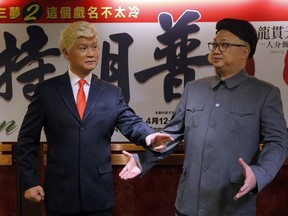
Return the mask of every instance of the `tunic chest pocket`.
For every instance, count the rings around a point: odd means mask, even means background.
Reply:
[[[250,132],[254,133],[254,130],[253,130],[258,122],[257,123],[256,116],[256,108],[254,107],[231,107],[230,110],[231,115],[232,113],[232,117],[230,125],[232,130],[236,130],[239,132],[252,133]]]
[[[201,104],[189,103],[186,108],[185,122],[185,126],[190,127],[197,127],[199,124],[205,105]]]

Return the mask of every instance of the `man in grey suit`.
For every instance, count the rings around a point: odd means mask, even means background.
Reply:
[[[155,133],[125,102],[120,88],[102,80],[92,73],[98,62],[99,52],[97,32],[93,24],[81,21],[71,24],[61,32],[60,43],[60,48],[66,60],[68,60],[70,66],[68,71],[62,75],[49,79],[37,84],[33,97],[23,121],[18,138],[17,151],[21,174],[21,178],[25,192],[25,198],[34,202],[45,200],[46,210],[46,216],[111,216],[114,199],[110,144],[112,135],[116,127],[132,142],[147,148],[147,144],[156,148],[172,138],[166,134]],[[42,128],[44,128],[48,146],[46,171],[43,190],[37,173],[35,161]],[[76,108],[80,97],[83,103],[80,110]],[[83,82],[83,87],[78,85],[79,81]],[[82,96],[78,95],[78,90]]]
[[[178,143],[184,140],[185,154],[182,174],[179,183],[175,205],[177,216],[223,216],[227,215],[242,216],[256,216],[256,194],[272,181],[284,162],[287,155],[288,142],[287,133],[287,127],[284,117],[280,93],[279,89],[271,84],[260,80],[247,74],[245,67],[248,59],[253,57],[257,43],[257,34],[255,29],[248,21],[226,18],[216,23],[216,35],[213,42],[208,44],[211,51],[210,58],[216,72],[215,76],[208,77],[193,81],[187,84],[170,122],[164,128],[162,132],[170,134],[174,138],[160,154],[147,151],[139,156],[123,152],[130,160],[120,173],[120,177],[124,179],[133,178],[141,173],[145,174],[155,163],[171,154]],[[261,153],[259,149],[259,143],[264,143]]]

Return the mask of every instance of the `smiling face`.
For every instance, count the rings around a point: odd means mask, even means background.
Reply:
[[[89,38],[85,37],[79,37],[75,42],[71,49],[69,49],[69,51],[65,50],[64,53],[65,57],[69,62],[71,71],[77,75],[81,78],[85,77],[86,76],[97,66],[99,58],[99,54],[98,41],[96,37]]]
[[[220,74],[222,78],[226,78],[233,75],[237,73],[245,67],[248,57],[250,51],[249,44],[238,37],[229,31],[225,30],[220,30],[217,34],[214,39],[214,43],[224,43],[233,44],[246,45],[242,47],[240,46],[228,46],[226,50],[222,52],[220,51],[218,46],[214,51],[211,52],[211,59],[212,63],[216,70],[216,72]]]

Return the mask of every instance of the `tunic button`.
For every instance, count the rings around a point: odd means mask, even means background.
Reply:
[[[207,171],[208,169],[208,167],[203,167],[203,171]]]
[[[206,149],[209,149],[213,146],[210,144],[206,146]]]
[[[215,105],[217,108],[220,107],[220,103],[216,103]]]

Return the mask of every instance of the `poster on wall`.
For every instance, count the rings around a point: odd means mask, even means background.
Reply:
[[[215,33],[215,23],[222,18],[230,17],[249,20],[256,28],[259,40],[254,58],[248,71],[249,74],[272,83],[280,88],[282,97],[285,116],[288,120],[288,15],[287,11],[288,2],[283,0],[264,1],[252,0],[217,1],[217,4],[207,0],[180,0],[176,1],[168,0],[151,1],[147,0],[106,0],[98,2],[94,0],[28,1],[15,0],[11,1],[0,1],[0,142],[15,142],[24,116],[31,98],[35,84],[42,81],[67,72],[68,64],[61,54],[58,45],[60,31],[72,22],[85,20],[94,24],[98,32],[100,55],[98,66],[93,72],[100,78],[121,87],[126,101],[144,121],[159,132],[169,121],[182,93],[185,84],[190,81],[214,74],[214,70],[208,60],[209,49],[207,43],[213,41]],[[126,138],[116,129],[112,138],[112,142],[127,142]],[[44,135],[41,141],[45,141]]]

